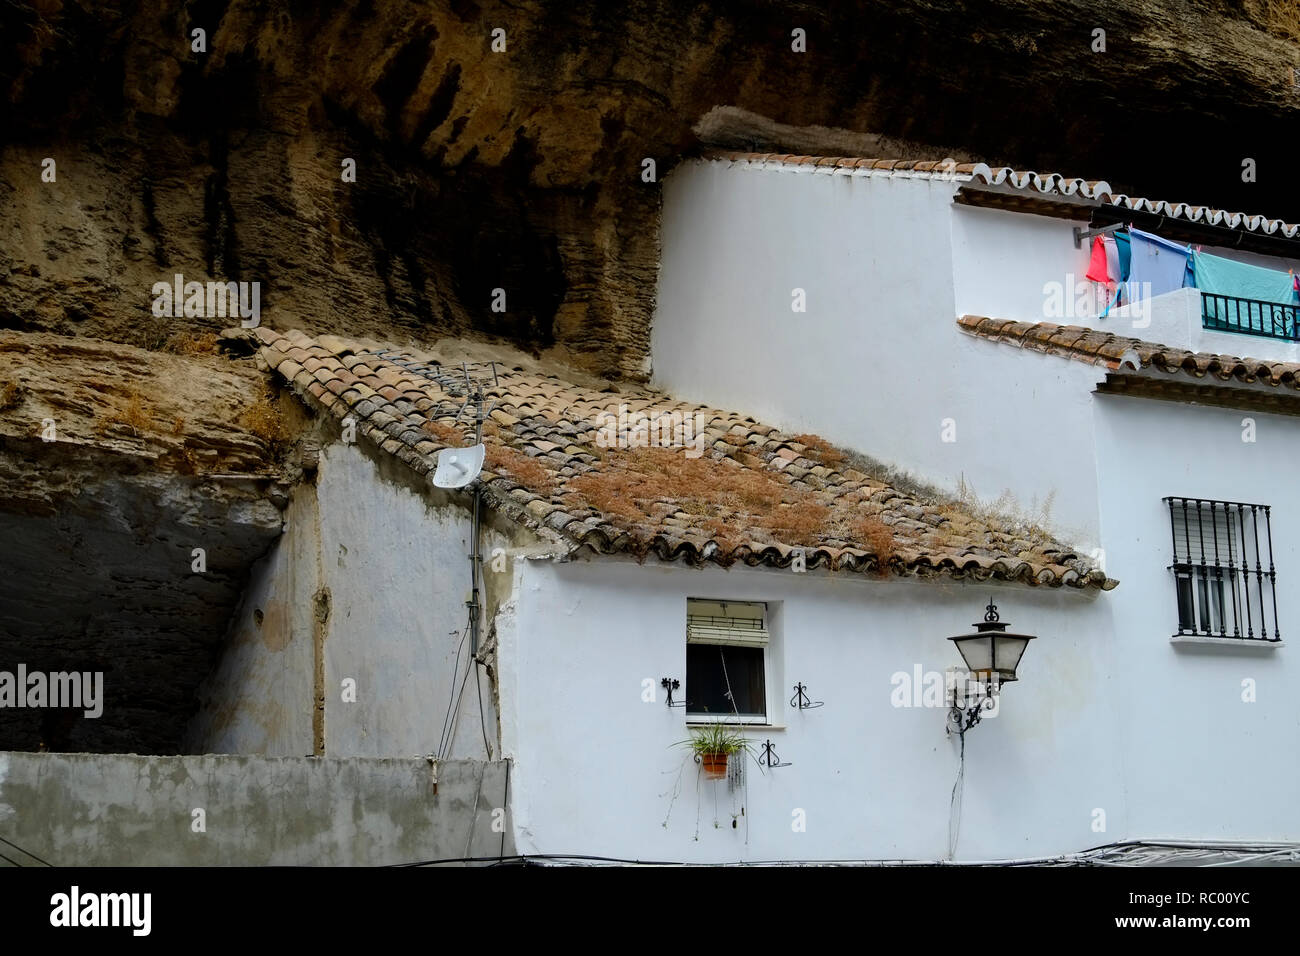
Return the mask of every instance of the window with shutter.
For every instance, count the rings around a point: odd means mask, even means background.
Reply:
[[[688,717],[701,718],[705,717],[734,718],[761,723],[767,720],[766,684],[767,658],[770,637],[767,627],[766,605],[759,603],[690,599],[688,603],[687,625],[686,712]]]

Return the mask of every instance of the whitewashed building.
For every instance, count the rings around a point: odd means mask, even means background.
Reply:
[[[732,156],[687,162],[667,180],[652,389],[563,378],[515,361],[470,375],[430,352],[259,328],[260,357],[313,413],[324,445],[311,480],[295,490],[284,537],[255,572],[190,732],[193,752],[382,757],[509,760],[499,811],[520,856],[680,862],[1001,860],[1139,858],[1153,843],[1287,859],[1300,839],[1300,769],[1290,757],[1300,706],[1289,691],[1300,677],[1288,643],[1300,613],[1290,575],[1300,574],[1300,507],[1290,489],[1299,441],[1295,339],[1201,329],[1195,288],[1098,315],[1049,315],[1050,283],[1070,284],[1090,266],[1073,233],[1152,214],[1230,246],[1234,235],[1285,271],[1294,228],[1111,196],[1108,186],[967,167]],[[945,673],[963,663],[950,637],[967,634],[993,603],[1012,632],[1032,635],[1013,682],[955,731]],[[447,491],[429,483],[441,450],[472,443],[475,392],[482,396],[487,464],[476,483]],[[753,748],[713,779],[679,742],[719,721],[736,726]],[[1243,360],[1198,351],[1235,349],[1263,357]]]

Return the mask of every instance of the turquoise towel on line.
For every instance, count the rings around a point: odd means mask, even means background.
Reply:
[[[1192,264],[1195,286],[1205,292],[1277,303],[1290,303],[1296,300],[1293,276],[1286,273],[1195,251]]]
[[[1271,303],[1295,305],[1297,301],[1294,278],[1290,274],[1199,252],[1193,252],[1192,260],[1193,284],[1203,292]],[[1238,307],[1235,303],[1224,306],[1214,300],[1203,300],[1203,308],[1207,318],[1225,320],[1231,316],[1237,322]],[[1240,309],[1242,316],[1241,321],[1252,324],[1255,317],[1263,318],[1261,309],[1244,305]]]

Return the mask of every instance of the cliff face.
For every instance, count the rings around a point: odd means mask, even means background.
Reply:
[[[174,752],[178,747],[196,688],[211,666],[251,566],[279,537],[291,482],[303,471],[289,450],[303,425],[296,404],[278,400],[250,362],[236,363],[215,354],[215,346],[182,355],[44,333],[0,332],[0,541],[0,672],[100,672],[110,704],[88,719],[85,708],[0,707],[0,749]]]
[[[228,319],[157,319],[150,314],[152,283],[174,276],[261,281],[263,316],[280,327],[424,339],[467,332],[502,337],[609,377],[644,375],[657,257],[658,184],[642,182],[642,160],[655,159],[659,178],[698,141],[692,127],[715,106],[735,107],[774,121],[703,124],[706,135],[747,148],[843,151],[844,133],[791,133],[782,126],[824,126],[906,142],[936,159],[951,154],[1106,179],[1133,192],[1296,218],[1300,200],[1288,187],[1287,133],[1300,113],[1298,3],[1029,0],[996,3],[859,0],[825,5],[781,0],[606,2],[345,1],[325,8],[292,0],[102,3],[12,0],[0,7],[0,327],[98,337],[155,349],[182,327],[220,328]],[[1258,161],[1258,183],[1241,182],[1246,157]],[[807,53],[791,51],[793,29],[806,30]],[[56,160],[56,182],[41,181],[45,157]],[[206,52],[191,50],[193,29],[205,29]],[[340,178],[345,158],[356,160],[356,182]],[[1106,52],[1092,52],[1095,29],[1106,30]],[[491,310],[497,288],[505,290],[505,312]],[[504,30],[504,53],[492,50],[496,29]]]

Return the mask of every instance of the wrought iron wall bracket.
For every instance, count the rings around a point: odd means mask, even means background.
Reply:
[[[812,701],[808,695],[806,686],[801,682],[794,685],[795,694],[790,701],[790,706],[801,710],[817,708],[824,706],[824,702],[820,701]]]
[[[957,695],[954,688],[947,719],[947,733],[957,732],[963,734],[979,723],[982,718],[982,711],[994,707],[994,699],[992,695],[984,696],[969,707],[964,708],[959,705]]]
[[[775,751],[771,740],[767,739],[762,746],[762,751],[756,759],[760,764],[770,769],[781,767],[786,767],[792,765],[790,762],[781,762]]]
[[[681,687],[679,679],[664,677],[660,683],[666,692],[667,698],[666,702],[668,707],[683,707],[687,706],[687,701],[673,702],[673,692]]]

